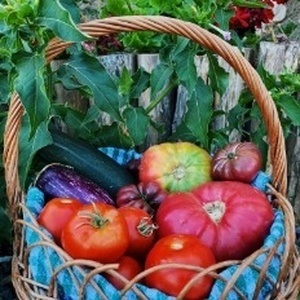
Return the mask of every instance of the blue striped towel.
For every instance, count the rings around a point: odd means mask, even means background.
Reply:
[[[29,256],[29,265],[33,279],[42,284],[49,285],[53,271],[57,269],[63,263],[63,259],[55,249],[34,244],[42,240],[42,236],[30,227],[26,225],[25,235],[25,239],[28,246],[32,246]],[[70,300],[75,300],[79,299],[79,292],[77,283],[82,283],[85,277],[89,272],[88,268],[84,274],[77,266],[60,271],[57,277],[57,283],[59,299]],[[253,267],[249,266],[241,273],[235,285],[244,295],[246,299],[253,299],[255,287],[257,284],[259,276],[259,268],[264,265],[267,258],[267,253],[263,253],[256,258]],[[273,256],[268,268],[267,273],[269,280],[265,279],[262,286],[258,299],[266,299],[279,275],[281,262],[280,258],[284,251],[284,244],[282,241],[277,249],[278,256]],[[276,210],[274,223],[271,228],[269,236],[265,239],[263,247],[269,249],[285,235],[284,221],[284,217],[281,211]],[[26,198],[26,206],[34,217],[36,218],[44,206],[44,196],[42,192],[35,187],[31,187],[28,191]],[[136,159],[142,156],[134,151],[127,151],[122,149],[110,148],[99,149],[114,158],[119,163],[123,165],[132,159]],[[120,292],[116,289],[102,276],[98,274],[93,276],[93,280],[105,295],[109,295],[109,299],[116,300],[121,298]],[[154,289],[149,288],[141,284],[134,285],[147,296],[151,300],[170,300],[175,298]],[[224,291],[225,285],[223,280],[217,278],[208,297],[209,300],[218,300]],[[261,171],[253,183],[254,187],[266,190],[266,183],[271,179]],[[99,295],[93,284],[86,284],[84,299],[89,300],[99,299]],[[238,266],[231,266],[219,273],[224,280],[230,279],[235,272]],[[226,300],[237,300],[241,297],[232,289],[227,296]],[[125,296],[129,300],[139,299],[137,295],[132,291],[128,291]],[[25,211],[24,218],[29,224],[33,222]],[[46,230],[41,228],[45,234],[52,238]]]

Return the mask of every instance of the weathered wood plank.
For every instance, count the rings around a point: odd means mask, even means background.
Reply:
[[[215,95],[214,104],[214,109],[223,111],[226,113],[237,104],[242,91],[245,85],[242,79],[236,72],[227,62],[223,59],[219,57],[218,60],[219,64],[229,75],[229,85],[227,89],[220,99],[219,95]],[[176,105],[173,124],[173,132],[180,122],[186,111],[187,90],[184,87],[180,86],[178,90]],[[198,76],[202,78],[205,82],[209,81],[207,76],[209,68],[209,62],[207,56],[195,56],[195,63],[197,71]],[[226,115],[216,117],[216,119],[213,125],[213,129],[218,129],[226,127]],[[230,132],[229,141],[232,142],[237,141],[241,138],[237,131]],[[250,49],[245,49],[244,54],[247,59],[249,59],[251,53]]]
[[[238,104],[238,101],[242,92],[245,87],[245,84],[242,78],[237,73],[223,58],[220,57],[218,58],[219,64],[229,75],[229,84],[224,94],[221,98],[216,95],[215,100],[215,104],[214,109],[223,111],[227,114],[232,108]],[[216,117],[216,121],[214,123],[214,129],[218,129],[223,128],[227,125],[226,115]],[[229,133],[229,142],[241,141],[241,135],[238,130],[234,130]],[[247,48],[243,50],[245,56],[249,61],[251,53],[251,49]]]
[[[297,72],[300,65],[300,42],[292,41],[288,41],[280,44],[265,42],[260,43],[259,61],[263,64],[264,68],[272,74],[279,74],[284,71]],[[296,222],[300,225],[300,132],[299,128],[292,128],[291,134],[289,136],[286,141],[287,156],[288,162],[288,192],[287,196],[294,207],[296,215]],[[300,96],[298,100],[300,101]]]

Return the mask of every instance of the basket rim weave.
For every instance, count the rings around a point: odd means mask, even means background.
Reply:
[[[294,230],[295,222],[292,207],[285,197],[287,186],[287,161],[285,149],[285,141],[277,110],[275,104],[257,72],[239,50],[234,47],[214,34],[192,23],[168,17],[156,16],[127,16],[123,17],[114,17],[78,24],[79,29],[93,38],[113,33],[136,31],[152,31],[183,36],[195,42],[223,58],[242,78],[257,102],[266,126],[273,180],[272,184],[274,188],[271,188],[274,194],[279,201],[279,207],[285,213],[286,247],[280,279],[281,283],[276,288],[278,295],[295,295],[299,281],[299,259],[295,244],[295,235]],[[24,202],[24,193],[20,186],[18,174],[18,152],[19,132],[24,109],[18,95],[14,93],[11,98],[4,136],[4,151],[3,155],[7,193],[9,203],[15,225],[14,257],[12,271],[12,279],[18,295],[26,298],[26,292],[31,280],[25,278],[28,271],[24,263],[24,241],[20,224],[25,223],[18,216],[20,211],[17,207],[22,206]],[[73,43],[62,41],[56,38],[49,43],[46,52],[46,59],[48,64]],[[291,271],[291,263],[294,267]],[[129,282],[127,286],[134,284]]]

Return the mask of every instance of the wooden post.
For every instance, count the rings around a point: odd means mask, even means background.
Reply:
[[[229,85],[225,93],[221,98],[217,95],[215,95],[214,104],[214,109],[223,111],[226,113],[237,104],[242,91],[244,87],[244,83],[242,79],[229,64],[220,57],[219,56],[218,61],[220,66],[225,69],[225,71],[229,73]],[[178,90],[175,113],[174,115],[173,130],[178,126],[181,120],[185,113],[186,109],[186,103],[187,93],[183,86],[179,86]],[[209,63],[207,56],[195,56],[195,63],[197,71],[198,76],[202,78],[206,83],[208,81],[208,77]],[[213,125],[212,125],[214,130],[224,128],[226,125],[226,117],[225,115],[217,117]],[[229,137],[229,141],[232,142],[240,140],[240,135],[237,131],[233,131]],[[251,53],[250,49],[245,49],[244,54],[247,59],[250,59],[250,55]]]
[[[263,63],[265,69],[272,74],[276,75],[287,70],[290,72],[297,72],[300,65],[300,42],[289,41],[279,44],[264,42],[260,43],[259,56],[259,62]],[[294,207],[296,215],[296,222],[300,225],[300,132],[299,128],[294,127],[286,141],[287,156],[288,162],[288,192],[287,196]]]
[[[214,109],[223,111],[227,114],[232,108],[238,104],[238,101],[242,92],[245,87],[244,81],[242,79],[236,72],[222,57],[218,57],[219,64],[229,75],[229,83],[228,87],[224,93],[221,98],[216,94],[215,100],[215,104]],[[214,123],[214,129],[218,129],[226,127],[227,119],[225,114],[221,116],[217,117]],[[233,130],[229,135],[229,142],[235,142],[241,140],[241,135],[238,130]],[[248,60],[250,59],[251,49],[247,48],[243,50],[245,58]]]

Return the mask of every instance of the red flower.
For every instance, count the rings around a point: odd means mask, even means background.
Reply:
[[[233,29],[249,28],[250,18],[251,18],[251,14],[249,9],[244,7],[235,7],[234,10],[235,10],[235,14],[230,20],[230,27]]]
[[[238,7],[234,7],[235,14],[230,20],[230,28],[237,31],[237,32],[242,34],[246,31],[252,31],[256,28],[260,28],[262,25],[262,23],[269,23],[273,19],[274,15],[272,8],[275,5],[269,0],[264,0],[264,3],[268,4],[271,8],[256,8]]]

